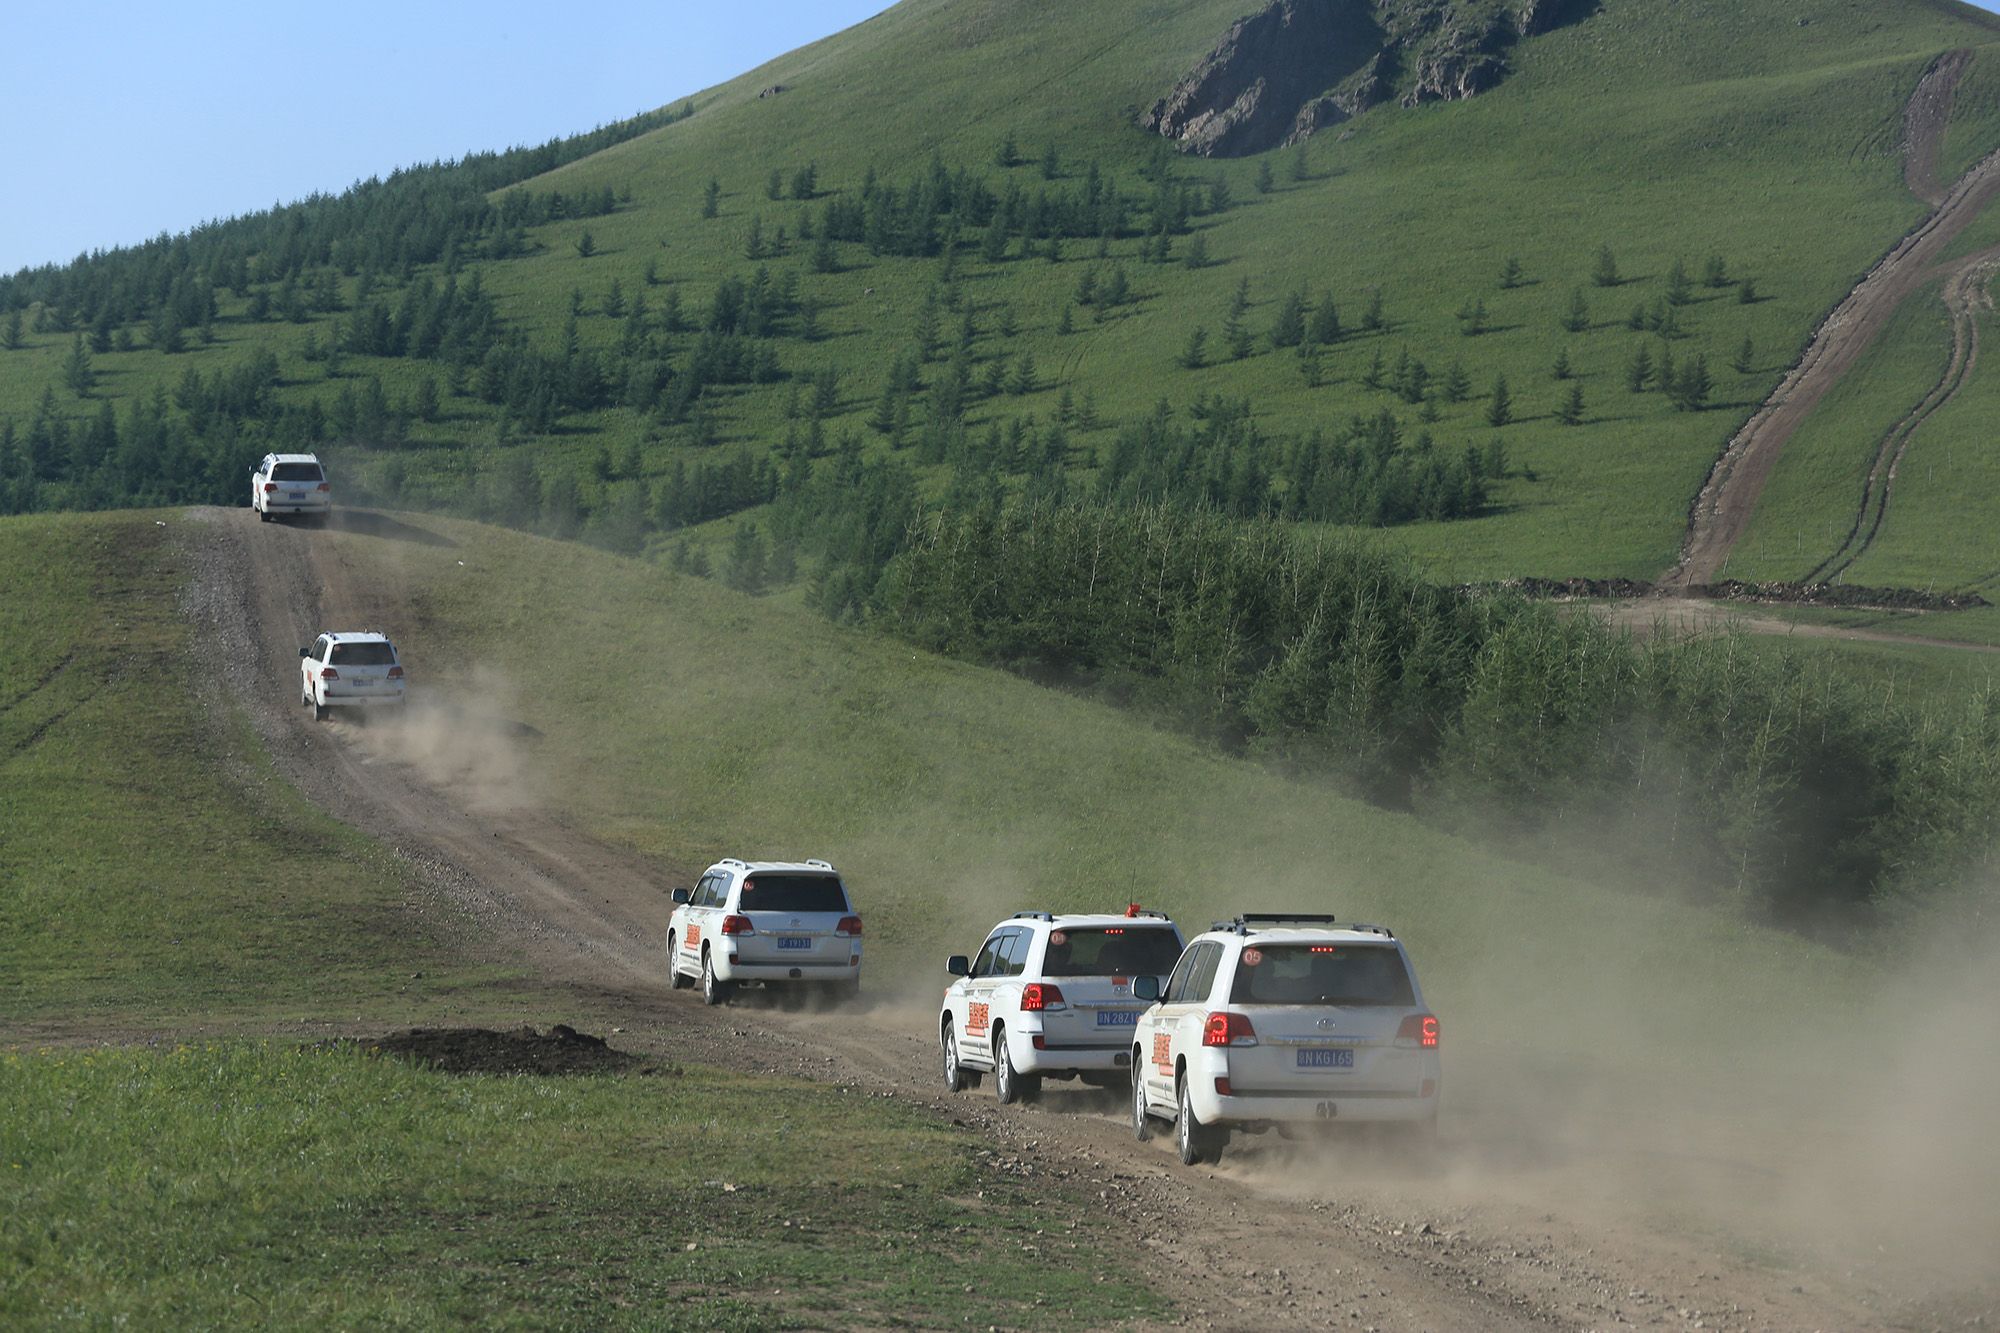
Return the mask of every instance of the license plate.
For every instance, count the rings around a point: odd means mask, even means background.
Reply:
[[[809,949],[812,944],[812,938],[801,936],[779,936],[777,946],[781,949]]]
[[[1354,1050],[1347,1048],[1336,1048],[1330,1049],[1313,1048],[1298,1050],[1297,1063],[1299,1068],[1353,1068]]]
[[[1135,1026],[1139,1011],[1113,1011],[1101,1010],[1097,1013],[1096,1022],[1098,1027]]]

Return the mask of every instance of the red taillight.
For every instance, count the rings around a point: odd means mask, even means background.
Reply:
[[[280,488],[274,483],[266,482],[263,487],[263,491],[267,494],[275,493]]]
[[[1208,1014],[1204,1026],[1202,1045],[1212,1047],[1242,1046],[1257,1045],[1257,1039],[1254,1028],[1246,1014],[1228,1011],[1216,1011]]]
[[[863,934],[862,920],[857,916],[848,916],[840,919],[835,929],[835,935],[859,937]]]
[[[325,680],[337,680],[339,677],[336,669],[329,666],[322,669],[320,673],[320,679]]]
[[[1396,1039],[1414,1041],[1423,1049],[1435,1049],[1439,1048],[1440,1032],[1439,1021],[1434,1015],[1409,1015],[1401,1022]]]
[[[330,492],[330,483],[323,481],[314,488],[319,492]]]
[[[720,933],[725,936],[755,934],[753,924],[747,916],[733,914],[725,917],[720,927]]]
[[[1218,1096],[1233,1096],[1232,1086],[1228,1077],[1217,1077],[1214,1081],[1215,1091]]]
[[[1023,990],[1020,1006],[1021,1010],[1030,1012],[1061,1008],[1065,1005],[1064,997],[1058,986],[1045,983],[1028,983]]]
[[[401,679],[403,676],[403,669],[398,665],[390,667],[387,674],[389,679]]]

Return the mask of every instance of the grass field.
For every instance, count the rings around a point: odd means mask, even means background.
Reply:
[[[1936,51],[1992,39],[1992,19],[1964,6],[1690,2],[1668,7],[1616,0],[1587,21],[1521,44],[1508,82],[1472,102],[1374,111],[1309,146],[1300,180],[1289,152],[1274,155],[1276,188],[1256,192],[1257,161],[1176,163],[1183,182],[1228,181],[1233,206],[1196,222],[1211,263],[1147,263],[1139,239],[1069,242],[1061,260],[961,256],[959,287],[979,326],[973,352],[982,367],[1032,354],[1042,387],[976,404],[971,423],[1051,415],[1062,389],[1090,393],[1108,423],[1207,393],[1250,397],[1265,429],[1293,433],[1387,406],[1452,449],[1488,440],[1487,394],[1504,374],[1518,419],[1500,432],[1516,467],[1488,518],[1398,529],[1394,539],[1444,577],[1655,574],[1672,560],[1689,500],[1715,454],[1795,355],[1819,317],[1922,211],[1902,188],[1896,131],[1903,99]],[[697,97],[697,115],[561,169],[532,188],[631,190],[632,205],[587,223],[596,252],[579,254],[580,221],[538,228],[533,255],[484,266],[508,322],[549,348],[578,292],[582,345],[610,349],[624,324],[605,313],[611,283],[658,308],[671,289],[697,317],[723,278],[748,276],[747,228],[796,230],[801,203],[765,198],[766,175],[816,163],[822,195],[854,191],[869,168],[901,183],[938,158],[1035,191],[1043,148],[1057,149],[1061,189],[1097,160],[1132,192],[1148,145],[1130,115],[1170,87],[1241,9],[1234,0],[1155,9],[1100,4],[1038,10],[1031,24],[1006,6],[914,1]],[[838,273],[815,274],[797,240],[764,264],[819,303],[822,337],[780,339],[782,363],[797,378],[831,367],[843,376],[827,438],[852,429],[882,448],[863,423],[886,366],[910,344],[917,308],[939,277],[937,261],[877,258],[843,243]],[[334,323],[250,325],[227,294],[214,346],[167,358],[144,348],[100,356],[101,395],[117,402],[272,345],[281,355],[284,399],[321,398],[379,375],[392,402],[408,401],[440,366],[349,356],[339,383],[299,355],[307,334],[327,342]],[[1291,354],[1268,351],[1188,372],[1174,363],[1193,326],[1205,326],[1217,351],[1228,302],[1239,280],[1250,283],[1249,328],[1262,335],[1286,291],[1332,292],[1352,330],[1373,291],[1383,292],[1388,327],[1332,349],[1321,388],[1308,388]],[[350,480],[413,504],[462,503],[501,442],[492,408],[447,392],[442,416],[391,457],[358,444],[327,449]],[[617,407],[573,418],[554,436],[516,441],[543,473],[582,471],[587,508],[604,500],[589,460],[636,450],[642,479],[656,485],[674,464],[716,457],[676,427]],[[1622,371],[1637,346],[1658,341],[1624,327],[1634,306],[1656,302],[1677,259],[1698,282],[1671,348],[1678,359],[1704,353],[1717,382],[1709,411],[1674,413],[1660,394],[1629,394]],[[717,401],[722,449],[767,450],[785,436],[789,384],[726,390]],[[1465,403],[1433,403],[1436,420],[1360,381],[1371,358],[1425,360],[1435,382],[1462,361],[1474,391]],[[23,350],[0,355],[0,414],[25,423],[69,347],[66,334],[31,333]],[[1124,265],[1139,299],[1102,323],[1078,306],[1072,334],[1055,332],[1084,268]],[[1949,156],[1969,161],[2000,134],[1978,93],[1993,58],[1982,54],[1958,110]],[[1557,425],[1556,355],[1570,358],[1587,399],[1583,425]],[[1758,302],[1699,285],[1709,255],[1756,282]],[[1601,289],[1589,277],[1599,246],[1613,246],[1623,282]],[[991,164],[1000,138],[1013,134],[1029,163],[1008,171]],[[1077,433],[1072,463],[1086,476],[1102,431]],[[1581,288],[1591,327],[1572,335],[1559,322]],[[1456,312],[1484,300],[1488,331],[1466,337]],[[703,186],[720,182],[719,216],[700,217]],[[1502,291],[1498,273],[1512,257],[1525,281]],[[1745,337],[1754,346],[1748,374],[1729,369]]]
[[[757,1329],[853,1324],[1090,1327],[1157,1312],[1119,1233],[1047,1180],[1030,1186],[979,1172],[970,1137],[915,1109],[805,1084],[672,1068],[662,1073],[554,1078],[453,1077],[355,1051],[237,1044],[0,1054],[0,1320],[12,1327],[110,1326],[427,1328],[436,1326]]]

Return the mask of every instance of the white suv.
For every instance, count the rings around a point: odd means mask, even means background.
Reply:
[[[679,989],[701,982],[704,1002],[713,1005],[727,1000],[737,982],[751,981],[771,986],[794,982],[825,987],[844,997],[858,993],[862,952],[862,920],[855,913],[838,873],[823,859],[803,862],[749,862],[727,857],[706,870],[694,890],[675,889],[667,942],[668,971],[672,987]]]
[[[379,631],[322,633],[310,647],[300,648],[302,703],[312,708],[315,720],[323,720],[332,707],[401,707],[406,701],[406,678],[394,644]]]
[[[1332,916],[1245,915],[1196,937],[1179,960],[1162,992],[1153,978],[1142,978],[1136,993],[1157,1000],[1137,1021],[1131,1045],[1133,1127],[1138,1138],[1149,1138],[1153,1118],[1175,1121],[1180,1158],[1188,1164],[1218,1158],[1232,1128],[1254,1132],[1305,1122],[1400,1122],[1421,1139],[1434,1135],[1441,1083],[1438,1021],[1425,1004],[1405,949],[1383,926],[1337,923]]]
[[[274,454],[266,455],[251,471],[251,505],[257,511],[260,521],[268,521],[275,515],[289,513],[324,517],[331,511],[331,489],[323,468],[315,454]]]
[[[974,959],[955,954],[946,961],[946,971],[959,979],[946,990],[939,1026],[946,1089],[955,1092],[979,1079],[979,1071],[992,1070],[999,1102],[1010,1103],[1035,1097],[1044,1077],[1075,1078],[1106,1088],[1124,1084],[1132,1027],[1146,1006],[1134,997],[1134,980],[1143,975],[1164,976],[1182,949],[1180,931],[1168,917],[1133,905],[1120,915],[1080,915],[1020,912],[995,927]]]

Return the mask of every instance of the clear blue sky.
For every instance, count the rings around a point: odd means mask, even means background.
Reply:
[[[550,139],[669,103],[888,8],[892,0],[596,0],[579,4],[350,0],[340,4],[231,0],[0,0],[0,175],[8,194],[0,213],[0,273],[76,256],[351,184],[402,165]]]
[[[0,273],[122,244],[347,185],[402,165],[546,140],[674,101],[889,7],[890,0],[603,0],[566,7],[508,1],[354,0],[337,5],[247,0],[0,0],[0,177],[9,190],[0,214]]]

